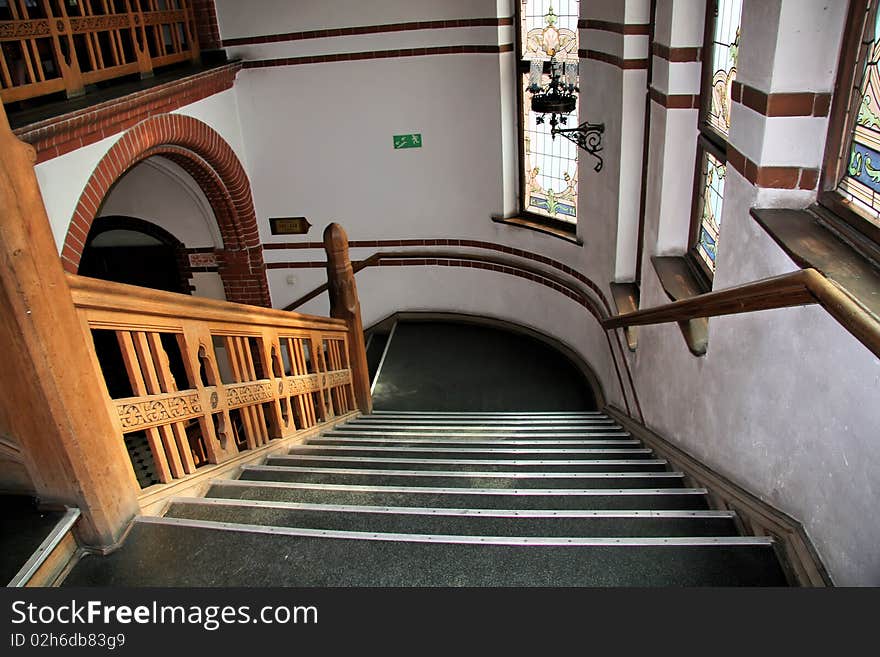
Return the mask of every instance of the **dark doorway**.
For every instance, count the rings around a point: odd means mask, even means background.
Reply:
[[[167,291],[190,294],[189,286],[181,274],[180,266],[184,245],[169,232],[149,222],[137,218],[113,216],[96,218],[90,230],[77,273],[84,276]]]

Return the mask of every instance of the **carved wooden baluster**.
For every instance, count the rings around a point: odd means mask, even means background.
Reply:
[[[309,393],[304,393],[296,396],[298,412],[301,421],[300,428],[306,428],[313,426],[316,422],[314,402],[313,396]],[[296,376],[309,374],[303,348],[303,340],[300,338],[289,339],[292,370],[292,374]]]
[[[178,336],[178,341],[188,376],[199,392],[204,415],[200,419],[200,425],[210,463],[222,463],[240,452],[232,436],[232,427],[218,370],[210,332],[204,325],[187,320],[184,324],[184,333]],[[215,414],[219,415],[221,432],[215,431],[214,422]],[[201,372],[204,367],[204,382]],[[227,433],[220,433],[225,429]]]
[[[244,359],[240,344],[239,338],[233,336],[229,336],[224,338],[229,361],[233,376],[238,384],[246,380],[242,367]],[[239,408],[239,413],[242,420],[245,436],[246,445],[250,449],[255,449],[259,444],[259,436],[251,410],[250,406],[246,405]]]
[[[169,360],[158,333],[147,333],[147,338],[153,358],[153,363],[158,377],[162,393],[173,393],[178,392],[178,387],[171,371]],[[170,429],[173,435],[185,470],[188,474],[194,472],[196,468],[185,426],[183,422],[175,422],[170,425]]]
[[[350,365],[348,358],[348,354],[350,353],[348,335],[343,336],[342,356],[344,369],[348,370],[348,381],[345,387],[348,400],[348,410],[350,411],[357,408],[356,398],[354,388]]]
[[[280,345],[275,331],[271,329],[264,329],[260,337],[256,338],[257,342],[257,352],[265,378],[271,382],[270,387],[272,398],[268,404],[268,422],[267,429],[270,438],[280,438],[285,433],[287,425],[287,418],[290,417],[283,377],[283,369],[280,364]],[[267,416],[266,406],[262,406],[263,414]]]
[[[130,383],[135,397],[143,397],[147,395],[147,389],[141,371],[131,333],[127,331],[116,331],[117,338]],[[173,477],[160,433],[154,426],[145,430],[148,442],[152,451],[157,475],[162,483],[170,482]]]
[[[62,1],[58,3],[61,13],[57,16],[53,16],[51,0],[42,0],[44,11],[49,20],[50,32],[52,36],[54,59],[65,85],[66,94],[68,98],[84,95],[84,86],[73,39],[69,18],[66,11],[66,3]],[[62,44],[62,39],[66,41],[66,57]]]
[[[250,337],[243,337],[238,339],[240,340],[240,348],[244,359],[243,361],[244,373],[248,381],[257,381],[258,377],[253,359],[250,341]],[[250,407],[258,434],[260,444],[265,444],[269,438],[269,430],[262,403],[257,402],[250,406]]]
[[[361,313],[353,271],[349,256],[347,235],[339,224],[332,223],[324,230],[324,244],[328,261],[328,292],[330,300],[330,317],[346,320],[348,332],[349,361],[352,372],[353,386],[358,407],[364,413],[370,413],[372,409],[372,402]]]
[[[145,332],[133,332],[132,337],[148,395],[154,395],[161,394],[161,390],[146,336]],[[168,424],[162,424],[158,428],[168,458],[172,473],[177,478],[183,477],[187,472],[177,448],[174,436]]]

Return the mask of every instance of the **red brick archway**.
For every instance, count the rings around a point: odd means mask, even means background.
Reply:
[[[76,273],[89,230],[105,197],[115,182],[136,164],[151,156],[160,155],[173,161],[189,173],[205,194],[212,207],[223,241],[223,248],[217,250],[218,270],[223,280],[227,300],[266,306],[271,306],[265,268],[249,180],[239,160],[227,142],[208,125],[194,118],[176,114],[161,114],[142,121],[126,132],[109,150],[95,168],[81,195],[69,227],[62,252],[62,262],[67,272]]]

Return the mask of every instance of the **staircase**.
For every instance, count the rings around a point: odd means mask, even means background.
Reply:
[[[706,490],[688,487],[686,480],[604,414],[596,412],[479,413],[385,411],[359,417],[258,466],[246,466],[237,480],[214,480],[205,498],[174,498],[163,517],[139,517],[123,547],[106,558],[86,557],[70,573],[65,585],[171,586],[617,586],[786,585],[771,538],[739,536],[732,512],[709,510]]]

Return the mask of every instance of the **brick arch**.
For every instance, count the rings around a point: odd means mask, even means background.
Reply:
[[[218,268],[229,301],[271,306],[265,267],[249,180],[239,160],[227,142],[207,124],[192,117],[175,114],[162,114],[148,118],[128,130],[108,151],[95,168],[81,195],[71,221],[61,254],[63,267],[69,272],[76,273],[89,230],[104,199],[116,182],[135,165],[151,156],[163,156],[181,166],[203,191],[213,210],[223,241],[223,248],[217,250]]]

